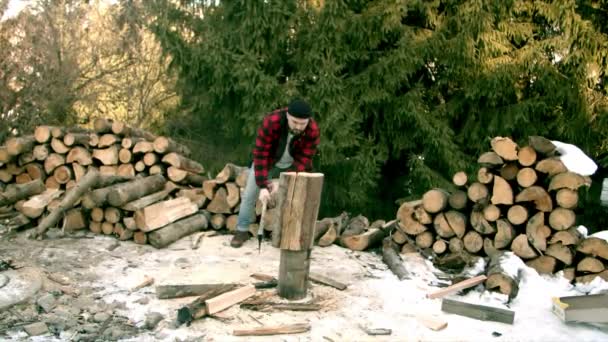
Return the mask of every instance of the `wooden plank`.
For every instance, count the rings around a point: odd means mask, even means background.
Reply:
[[[434,316],[428,315],[417,315],[416,317],[417,321],[426,327],[432,330],[437,331],[441,330],[447,327],[448,323],[445,321]]]
[[[247,329],[236,329],[232,332],[234,336],[265,336],[272,335],[293,334],[306,332],[310,330],[310,324],[306,323],[300,323],[296,324],[275,326],[262,327]]]
[[[165,299],[178,298],[190,296],[199,296],[210,291],[214,289],[223,288],[227,286],[231,286],[236,287],[236,284],[189,284],[187,285],[183,284],[178,285],[158,285],[155,289],[156,295],[158,299]]]
[[[309,275],[309,279],[315,282],[323,284],[329,286],[333,287],[339,290],[345,290],[347,287],[347,285],[323,275],[318,273],[310,272]]]
[[[576,322],[599,323],[608,323],[608,294],[598,294],[596,295],[572,296],[557,298],[558,297],[553,298],[552,312],[565,322]]]
[[[205,301],[207,314],[210,315],[221,311],[250,297],[254,295],[256,291],[255,287],[252,285],[248,285],[243,287],[224,293],[216,297],[209,299]]]
[[[513,324],[515,312],[504,309],[481,305],[467,303],[443,298],[441,310],[448,313],[456,314],[484,321],[494,321],[509,324]]]
[[[454,293],[467,288],[475,286],[481,283],[488,278],[484,275],[480,275],[460,282],[452,285],[440,290],[431,293],[427,293],[426,297],[430,299],[440,298],[452,293]]]

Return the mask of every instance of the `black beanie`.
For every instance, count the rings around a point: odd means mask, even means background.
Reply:
[[[295,99],[289,104],[288,109],[288,113],[293,116],[299,118],[310,118],[312,114],[311,108],[309,104],[306,102],[300,99]]]

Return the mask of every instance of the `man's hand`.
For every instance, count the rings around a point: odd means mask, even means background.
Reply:
[[[269,183],[267,187],[268,188],[262,188],[260,191],[259,196],[259,200],[263,203],[267,203],[268,208],[269,207],[273,207],[274,203],[272,199],[272,195],[278,190],[278,187],[273,185],[272,183]]]

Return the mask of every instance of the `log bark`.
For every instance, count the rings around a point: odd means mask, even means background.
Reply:
[[[519,171],[516,178],[518,183],[521,187],[526,188],[531,186],[535,184],[538,178],[537,174],[536,173],[532,168],[527,167],[519,170]]]
[[[518,147],[516,143],[507,137],[494,137],[491,141],[491,146],[493,151],[497,153],[503,160],[512,161],[518,160]]]
[[[489,257],[492,257],[500,253],[501,251],[496,248],[492,239],[488,237],[484,237],[483,246],[483,250],[485,254]]]
[[[118,207],[135,200],[160,190],[165,186],[166,180],[162,175],[154,175],[143,178],[137,179],[124,183],[112,188],[107,195],[108,204]]]
[[[142,245],[147,243],[148,241],[148,236],[145,232],[139,231],[134,231],[133,235],[133,239],[135,243]]]
[[[491,258],[487,274],[487,279],[485,282],[486,289],[490,290],[494,289],[498,289],[500,293],[507,295],[511,299],[517,296],[519,289],[519,278],[518,274],[513,274],[511,269],[512,267],[508,265],[513,256],[502,252],[495,255]]]
[[[102,208],[97,207],[92,209],[91,208],[90,216],[92,221],[97,222],[103,222],[104,218],[104,209]]]
[[[28,151],[32,151],[36,143],[34,136],[23,136],[19,137],[15,137],[7,139],[5,144],[6,150],[10,156],[16,156],[20,154]]]
[[[508,181],[512,181],[515,180],[519,171],[519,167],[517,163],[511,162],[513,163],[507,163],[501,167],[500,172],[500,176],[504,178],[504,179]]]
[[[238,287],[238,284],[201,284],[159,285],[155,287],[155,292],[158,299],[169,299],[196,296],[204,296],[212,291],[213,295],[209,296],[204,300],[215,297],[220,294],[234,289]]]
[[[550,275],[554,273],[557,265],[557,261],[554,257],[543,255],[536,258],[526,261],[526,265],[536,270],[540,274],[548,274]]]
[[[218,188],[218,184],[216,180],[212,179],[213,180],[205,180],[202,185],[204,194],[209,200],[213,200],[215,196],[216,190]]]
[[[333,243],[337,237],[337,232],[341,232],[343,224],[348,220],[348,216],[344,211],[342,214],[336,217],[332,218],[324,218],[316,222],[315,227],[314,239],[316,243],[323,247],[321,244],[321,239],[331,230],[334,236],[332,240],[326,246]]]
[[[405,268],[402,260],[399,255],[399,250],[392,240],[388,237],[383,240],[382,255],[383,253],[383,261],[396,276],[400,280],[407,279],[409,278],[409,274]]]
[[[149,206],[143,209],[136,211],[134,215],[136,225],[141,231],[148,232],[152,231],[191,215],[198,211],[198,207],[187,198],[185,197],[179,197],[179,198],[167,200]]]
[[[203,230],[208,227],[208,219],[204,212],[199,212],[195,214],[168,225],[160,229],[158,229],[148,234],[149,243],[156,248],[163,248],[180,239],[195,232]]]
[[[35,180],[28,183],[11,186],[6,188],[4,192],[0,193],[0,207],[13,204],[18,201],[41,193],[45,191],[45,187],[44,183],[40,180]]]
[[[352,235],[347,237],[342,238],[341,243],[346,247],[352,250],[359,251],[363,251],[375,246],[375,245],[380,243],[388,234],[387,230],[380,228],[373,228],[361,234],[356,235]]]
[[[537,257],[537,255],[533,248],[529,244],[527,236],[524,234],[519,234],[513,241],[511,246],[511,250],[517,255],[523,259],[531,259]]]
[[[63,143],[67,146],[81,145],[84,146],[88,147],[89,146],[90,138],[90,134],[88,133],[67,133],[63,138]]]
[[[95,169],[91,169],[75,187],[67,191],[58,208],[54,209],[51,213],[42,220],[31,237],[37,238],[41,237],[50,227],[54,226],[65,212],[73,207],[74,203],[97,182],[99,178],[99,174]]]
[[[518,152],[518,158],[519,164],[525,167],[528,167],[533,166],[537,159],[537,154],[533,147],[529,146],[525,146],[525,147],[520,148]]]
[[[127,203],[120,208],[127,211],[134,212],[145,208],[164,199],[177,189],[175,184],[171,182],[167,182],[164,189],[160,191],[151,194],[140,198],[131,202]],[[187,197],[186,195],[182,197]]]

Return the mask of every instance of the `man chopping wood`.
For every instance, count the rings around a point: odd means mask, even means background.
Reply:
[[[263,203],[268,203],[272,194],[278,190],[277,186],[273,186],[270,180],[279,176],[281,172],[286,171],[307,172],[312,170],[312,159],[316,152],[320,137],[318,125],[312,117],[312,110],[308,103],[300,99],[295,99],[285,108],[278,109],[265,116],[261,125],[258,130],[253,151],[253,164],[249,173],[244,193],[242,194],[236,231],[230,246],[237,248],[242,246],[249,238],[249,229],[255,209],[257,198]]]

